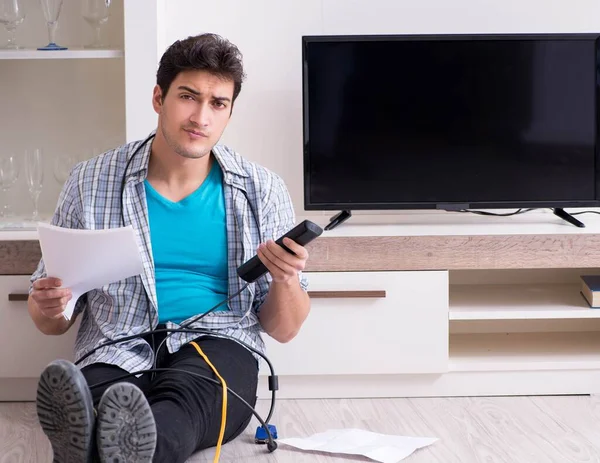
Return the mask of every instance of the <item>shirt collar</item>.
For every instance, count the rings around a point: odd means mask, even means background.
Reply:
[[[220,166],[223,171],[227,174],[231,174],[236,176],[245,178],[250,177],[250,173],[247,172],[241,165],[238,158],[227,148],[221,145],[217,145],[213,148],[212,152]]]
[[[134,142],[128,146],[132,147],[127,152],[127,162],[130,166],[126,168],[125,175],[126,179],[135,178],[140,181],[145,179],[147,172],[151,150],[152,144],[156,131],[155,130],[150,133],[146,139]]]

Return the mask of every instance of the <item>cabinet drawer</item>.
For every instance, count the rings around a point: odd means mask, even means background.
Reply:
[[[446,271],[396,272],[339,272],[307,273],[311,298],[311,311],[300,332],[291,342],[282,344],[264,335],[268,355],[279,375],[395,374],[442,373],[448,370],[448,276]]]
[[[73,347],[77,329],[79,322],[75,323],[68,332],[61,336],[50,336],[42,334],[35,326],[28,313],[27,302],[23,296],[28,293],[29,276],[0,276],[0,349],[2,353],[0,357],[0,378],[36,378],[47,364],[58,358],[73,360]]]

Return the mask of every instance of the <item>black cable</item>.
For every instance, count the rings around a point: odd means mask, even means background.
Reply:
[[[152,348],[153,353],[155,349],[155,343],[154,330],[152,322],[151,311],[149,307],[149,303],[146,306],[146,312],[148,317],[149,325],[152,334],[151,334]]]
[[[275,377],[273,365],[265,354],[240,340],[231,336],[213,332],[209,330],[197,328],[164,328],[123,337],[115,340],[111,340],[96,347],[85,354],[74,363],[77,365],[101,348],[127,341],[144,337],[152,333],[183,332],[195,333],[202,334],[229,339],[241,345],[252,352],[260,356],[267,364],[273,376]]]
[[[510,216],[524,213],[539,209],[537,208],[532,208],[522,209],[522,208],[513,212],[507,213],[494,213],[485,211],[469,210],[465,209],[461,210],[453,211],[454,212],[470,213],[489,216]],[[578,215],[590,213],[595,214],[600,214],[600,211],[586,210],[585,211],[573,212],[568,213],[573,216]]]
[[[525,209],[521,208],[513,212],[507,213],[495,213],[484,211],[472,210],[464,209],[455,211],[453,212],[469,213],[488,216],[511,216],[528,212],[535,210],[537,208],[529,208]]]
[[[152,331],[155,333],[178,332],[182,332],[202,334],[231,340],[236,342],[250,351],[260,356],[267,364],[271,373],[269,377],[269,389],[271,392],[271,401],[269,411],[264,423],[270,423],[272,417],[274,412],[276,401],[276,392],[278,389],[278,378],[275,372],[273,365],[265,354],[246,343],[229,335],[214,333],[209,330],[189,328],[178,328],[170,329],[166,328]],[[74,363],[76,365],[83,361],[99,349],[103,347],[138,338],[148,335],[151,332],[147,332],[129,336],[115,340],[109,341],[91,350]],[[160,371],[167,370],[183,371],[192,374],[184,370],[152,367],[154,368],[146,370],[141,370],[135,373],[129,373],[117,378],[95,384],[88,387],[93,388],[108,384],[130,376],[146,372],[154,373]],[[219,382],[207,377],[205,378],[218,384]],[[257,417],[263,426],[263,421],[257,415]],[[270,435],[270,431],[266,432]]]
[[[453,212],[470,212],[471,214],[488,215],[493,215],[502,217],[506,217],[511,215],[524,214],[523,213],[537,210],[537,208],[530,208],[528,209],[518,209],[513,212],[508,212],[504,214],[500,213],[491,212],[483,211],[472,211],[468,209],[461,209],[457,211],[450,211]],[[569,212],[569,215],[594,214],[600,214],[600,211],[582,211],[578,212]]]
[[[125,227],[126,226],[125,222],[124,213],[125,209],[124,204],[124,195],[125,187],[127,176],[127,171],[132,161],[141,149],[145,147],[148,142],[155,137],[155,134],[151,134],[137,146],[131,156],[127,161],[124,169],[123,174],[121,181],[121,218],[122,226]],[[151,311],[148,304],[146,308],[146,313],[148,318],[150,330],[153,330],[153,321]],[[154,333],[151,334],[152,344],[152,348],[154,352],[155,346]]]
[[[246,343],[238,339],[228,335],[213,332],[205,329],[183,328],[165,328],[151,331],[154,333],[165,333],[170,332],[171,334],[177,332],[202,334],[214,337],[218,337],[231,340],[239,344],[245,348],[261,357],[266,363],[270,371],[269,382],[269,389],[271,392],[271,402],[269,412],[265,422],[269,423],[273,415],[276,403],[276,392],[278,389],[278,379],[273,365],[269,359],[265,354]],[[75,366],[80,363],[101,348],[123,342],[147,336],[151,332],[145,332],[106,342],[85,354],[75,362]],[[154,364],[158,356],[157,353],[154,358]],[[156,364],[151,370],[157,370]]]
[[[156,370],[159,351],[168,338],[168,337],[177,332],[184,332],[202,334],[229,339],[241,345],[252,352],[260,356],[267,364],[270,370],[269,385],[269,389],[272,391],[271,404],[268,416],[266,422],[269,423],[274,412],[276,397],[276,390],[278,390],[278,379],[272,364],[266,355],[249,345],[238,339],[228,335],[214,333],[209,330],[188,328],[189,325],[198,321],[222,305],[238,295],[250,284],[246,283],[241,289],[231,296],[217,304],[208,311],[196,317],[189,322],[181,326],[181,328],[152,330],[133,335],[123,337],[115,340],[111,340],[96,347],[85,354],[74,363],[77,365],[86,359],[99,349],[119,343],[141,338],[159,333],[169,333],[161,343],[158,348],[153,354],[153,369]]]
[[[184,372],[200,379],[211,382],[218,385],[223,386],[221,382],[212,378],[190,371],[173,368],[151,368],[153,369],[142,370],[122,375],[118,377],[89,386],[90,389],[107,385],[134,375],[156,372],[169,371]],[[272,452],[277,448],[277,444],[273,437],[267,424],[268,420],[264,421],[253,407],[238,394],[226,385],[226,390],[235,397],[252,412],[266,432],[268,438],[267,447],[270,453]]]
[[[182,329],[189,327],[190,325],[199,321],[204,317],[218,308],[222,305],[232,300],[233,298],[238,296],[244,290],[248,287],[250,283],[246,283],[242,288],[235,293],[224,300],[220,302],[214,306],[206,312],[197,316],[187,323],[180,325]],[[160,350],[170,336],[172,336],[173,332],[172,332],[166,336],[160,344],[154,355],[153,368],[157,367],[156,363],[159,355]]]
[[[216,334],[208,330],[198,329],[189,329],[185,328],[180,332],[191,332],[200,334],[204,334],[215,337],[220,337],[233,340],[249,350],[258,354],[267,364],[271,373],[269,377],[269,389],[271,392],[271,402],[269,412],[265,420],[266,424],[270,422],[274,411],[276,400],[276,392],[278,389],[278,376],[274,373],[274,368],[267,356],[243,342],[228,335]]]
[[[599,211],[585,210],[587,211],[573,212],[569,212],[570,215],[577,215],[589,213],[598,214],[600,214],[600,212]]]

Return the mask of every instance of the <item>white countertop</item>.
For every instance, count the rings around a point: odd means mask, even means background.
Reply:
[[[8,218],[0,217],[0,241],[25,240],[38,240],[37,227],[37,222],[35,222],[29,218],[17,216]],[[49,223],[52,217],[48,216],[41,216],[40,219],[41,222]]]
[[[333,230],[324,232],[322,237],[379,236],[433,236],[454,235],[561,234],[600,234],[600,214],[583,214],[574,216],[587,226],[583,228],[579,228],[555,216],[550,209],[540,209],[517,215],[504,217],[498,216],[485,216],[468,213],[437,211],[410,211],[395,214],[354,212],[351,218]],[[35,223],[25,219],[14,219],[10,221],[0,219],[0,241],[25,240],[38,240]],[[297,214],[297,223],[308,218],[323,227],[328,224],[330,218],[338,211],[312,212]],[[512,212],[513,209],[507,211],[497,210],[491,212]],[[41,221],[49,222],[49,216]],[[588,208],[582,210],[600,210]],[[577,212],[577,208],[568,211]]]

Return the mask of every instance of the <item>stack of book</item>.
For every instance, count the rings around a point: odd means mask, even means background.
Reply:
[[[588,303],[592,308],[600,308],[600,275],[581,275],[582,285],[581,292],[584,297]]]

